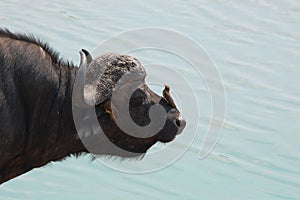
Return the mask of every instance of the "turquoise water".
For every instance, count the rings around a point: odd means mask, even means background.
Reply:
[[[157,27],[173,29],[190,37],[204,47],[217,66],[223,79],[226,93],[226,117],[223,132],[216,146],[209,156],[204,159],[199,159],[199,150],[209,123],[211,110],[209,96],[202,80],[195,79],[193,71],[185,70],[184,64],[171,59],[167,60],[174,68],[181,68],[185,76],[195,89],[198,100],[200,115],[199,128],[194,142],[183,156],[170,166],[152,173],[138,174],[123,173],[107,167],[97,161],[91,162],[89,156],[78,158],[69,158],[62,162],[53,163],[25,174],[0,186],[0,199],[146,199],[294,199],[300,199],[300,133],[300,74],[300,3],[296,0],[257,0],[239,1],[235,0],[195,1],[186,1],[172,0],[147,2],[143,1],[55,1],[11,1],[5,0],[0,2],[0,25],[13,31],[33,33],[61,52],[64,58],[79,62],[78,50],[82,48],[92,50],[100,43],[112,36],[124,31],[145,27]],[[159,77],[161,73],[146,68],[150,77]],[[184,89],[179,82],[172,85],[173,91]],[[195,128],[197,122],[190,118],[187,126]],[[178,145],[184,142],[182,135],[176,138]],[[180,96],[181,104],[188,104],[188,100]],[[158,93],[162,89],[152,86]],[[188,120],[190,114],[184,113]]]

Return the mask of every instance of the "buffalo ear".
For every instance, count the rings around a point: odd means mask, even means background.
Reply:
[[[84,49],[80,50],[84,53],[87,59],[87,65],[89,65],[93,60],[93,59],[91,55],[87,50]]]

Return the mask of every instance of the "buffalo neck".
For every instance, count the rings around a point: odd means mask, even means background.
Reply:
[[[27,125],[29,138],[27,140],[24,148],[29,150],[39,152],[38,158],[39,156],[44,162],[58,160],[63,158],[71,154],[75,154],[84,151],[83,145],[78,138],[73,119],[72,110],[72,94],[73,86],[78,68],[58,64],[53,66],[54,70],[52,74],[49,74],[51,83],[43,83],[47,81],[42,79],[43,84],[47,84],[47,87],[41,88],[37,86],[37,90],[40,90],[38,99],[36,99],[34,104],[31,103],[26,107],[30,109],[27,119],[28,117]]]
[[[72,93],[76,75],[78,68],[74,67],[70,68],[69,66],[61,66],[57,69],[60,75],[61,83],[58,90],[57,101],[59,106],[58,122],[57,130],[55,140],[52,141],[52,145],[55,147],[53,153],[53,160],[59,160],[63,158],[72,154],[79,154],[86,151],[86,150],[82,143],[77,135],[77,133],[74,122],[73,118],[72,109]]]
[[[47,79],[41,73],[40,77],[36,77],[28,83],[20,77],[18,79],[20,90],[22,90],[20,97],[24,104],[23,114],[26,126],[24,146],[20,153],[6,162],[5,164],[0,167],[1,173],[0,180],[0,184],[15,177],[27,172],[34,168],[43,166],[52,161],[60,160],[73,154],[77,155],[86,151],[79,138],[78,139],[72,116],[72,90],[74,81],[76,76],[77,68],[73,68],[66,66],[57,65],[53,67],[52,73],[49,73]],[[28,87],[35,87],[29,90]]]

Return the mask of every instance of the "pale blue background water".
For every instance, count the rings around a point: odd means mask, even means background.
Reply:
[[[201,87],[197,92],[201,100],[201,121],[196,140],[186,153],[173,165],[154,173],[138,175],[125,174],[106,167],[96,162],[90,162],[89,157],[72,158],[37,169],[4,184],[0,188],[0,199],[173,199],[300,199],[300,118],[300,4],[298,0],[250,0],[246,1],[230,0],[217,0],[185,1],[173,0],[161,1],[155,0],[147,1],[76,1],[17,1],[5,0],[0,2],[0,26],[9,28],[14,31],[33,33],[61,52],[62,56],[78,63],[78,50],[82,48],[93,49],[102,41],[119,32],[142,27],[157,27],[170,28],[181,32],[192,38],[204,47],[215,62],[223,78],[226,91],[227,105],[227,115],[222,135],[214,151],[204,160],[198,159],[198,153],[209,119],[210,109],[206,105],[209,100],[204,87],[194,83],[193,87]],[[179,91],[180,83],[173,85]],[[194,74],[186,72],[187,78]],[[179,136],[176,141],[181,141]]]

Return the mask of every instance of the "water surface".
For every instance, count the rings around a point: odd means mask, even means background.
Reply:
[[[198,152],[208,126],[211,111],[209,96],[203,80],[197,80],[193,72],[188,70],[184,64],[171,59],[167,60],[171,66],[181,71],[194,87],[199,100],[200,116],[199,127],[195,141],[184,155],[172,165],[154,173],[135,175],[118,172],[97,162],[90,162],[89,156],[78,158],[69,158],[62,162],[53,163],[25,174],[0,186],[0,199],[97,199],[199,199],[300,199],[300,133],[300,75],[300,3],[296,0],[257,0],[239,1],[235,0],[197,1],[168,0],[164,1],[153,0],[149,2],[141,1],[77,1],[37,1],[31,0],[19,1],[3,0],[0,4],[0,25],[13,31],[33,33],[59,51],[64,58],[79,62],[78,50],[82,48],[93,50],[99,43],[120,32],[143,27],[159,27],[173,29],[190,37],[203,46],[216,64],[223,79],[226,92],[226,102],[227,114],[221,138],[212,153],[204,160],[199,159]],[[175,90],[184,90],[179,82],[171,86]],[[149,76],[160,77],[160,72],[151,73],[148,67]],[[188,99],[181,97],[181,104],[188,103]],[[152,86],[156,92],[161,92],[160,88]],[[182,144],[180,135],[175,141]],[[188,126],[197,126],[197,124],[189,122]]]

